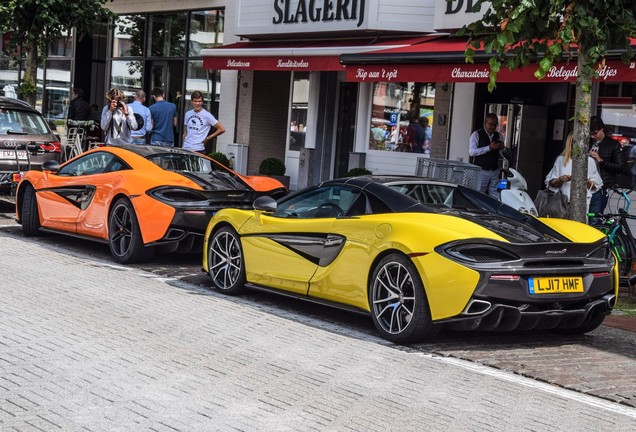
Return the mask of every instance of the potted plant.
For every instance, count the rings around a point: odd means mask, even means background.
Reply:
[[[288,189],[290,180],[289,176],[285,176],[286,169],[285,165],[283,161],[279,159],[274,157],[270,157],[263,160],[259,166],[259,174],[269,176],[278,179]]]
[[[221,152],[213,152],[208,155],[214,160],[228,168],[232,168],[229,158],[223,153]]]
[[[353,168],[348,171],[345,176],[346,177],[354,177],[367,175],[371,175],[372,173],[371,171],[365,168],[361,167],[356,167],[358,168]]]

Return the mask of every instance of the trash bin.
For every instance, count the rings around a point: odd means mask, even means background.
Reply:
[[[232,165],[232,169],[242,175],[247,175],[247,169],[248,147],[249,146],[245,144],[233,143],[227,145],[227,152],[226,154]]]

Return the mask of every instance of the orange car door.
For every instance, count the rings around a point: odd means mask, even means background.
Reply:
[[[113,189],[120,180],[122,175],[118,172],[109,172],[107,173],[97,174],[86,176],[86,194],[82,203],[76,222],[77,226],[77,233],[79,234],[106,239],[108,232],[108,211]]]
[[[80,209],[78,203],[79,197],[85,193],[85,186],[69,183],[69,177],[59,176],[49,173],[46,184],[39,184],[36,195],[41,221],[41,227],[75,233],[76,231],[76,222]]]

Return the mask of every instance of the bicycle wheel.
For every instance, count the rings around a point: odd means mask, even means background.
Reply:
[[[591,225],[602,232],[610,238],[611,248],[619,264],[619,272],[620,276],[624,276],[628,275],[631,268],[632,257],[632,252],[627,234],[623,231],[622,226],[618,228],[613,236],[610,235],[616,226],[617,225],[599,223]]]
[[[627,236],[628,235],[621,230],[623,229],[619,229],[616,233],[613,240],[612,249],[618,258],[619,262],[619,268],[620,276],[627,276],[631,270],[632,260],[633,259],[632,250],[630,246],[630,241]]]

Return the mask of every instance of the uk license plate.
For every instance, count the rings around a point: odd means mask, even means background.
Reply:
[[[529,294],[547,294],[570,293],[579,293],[585,291],[581,277],[576,277],[561,276],[557,277],[547,277],[529,278]]]
[[[0,159],[5,160],[10,159],[14,159],[14,161],[16,157],[16,153],[15,150],[0,149]],[[24,150],[19,150],[17,151],[18,159],[23,160],[27,158],[26,151]]]

